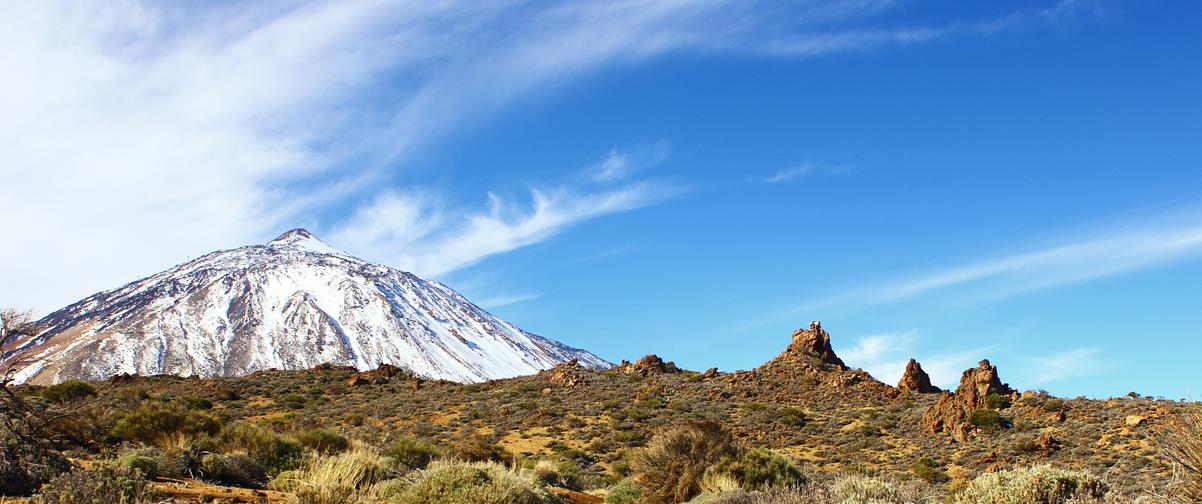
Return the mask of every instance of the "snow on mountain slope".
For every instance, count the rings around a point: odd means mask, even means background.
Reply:
[[[611,364],[592,354],[522,330],[485,311],[445,285],[391,268],[359,260],[326,244],[303,229],[295,229],[266,244],[212,253],[112,291],[96,294],[45,317],[41,322],[44,331],[6,352],[6,358],[29,358],[35,362],[18,372],[18,381],[48,384],[71,378],[104,379],[121,373],[194,375],[205,377],[241,375],[264,369],[301,369],[327,363],[370,369],[386,363],[405,368],[423,377],[471,382],[529,374],[575,358],[582,365],[601,369]]]

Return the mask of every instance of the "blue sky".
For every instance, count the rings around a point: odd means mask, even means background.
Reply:
[[[1043,388],[1061,395],[1198,395],[1202,372],[1194,363],[1202,345],[1202,55],[1201,7],[1186,3],[1085,0],[1006,1],[629,2],[377,2],[180,4],[13,2],[0,17],[0,63],[11,77],[0,84],[1,210],[28,245],[0,251],[0,303],[46,311],[215,249],[265,241],[289,227],[303,226],[348,252],[441,280],[515,324],[618,361],[653,352],[691,368],[751,369],[784,349],[792,329],[821,318],[844,360],[890,382],[913,355],[945,386],[984,356],[999,365],[1003,379],[1022,389]]]

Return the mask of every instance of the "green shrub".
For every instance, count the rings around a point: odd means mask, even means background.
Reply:
[[[68,402],[89,397],[95,397],[97,392],[94,386],[87,382],[79,380],[68,380],[57,384],[45,387],[37,392],[37,395],[48,401],[62,403]]]
[[[225,453],[244,452],[250,457],[269,475],[277,475],[282,471],[295,468],[300,465],[303,448],[300,442],[290,437],[280,435],[248,422],[239,422],[227,426],[219,435],[219,441]]]
[[[202,456],[200,463],[200,471],[204,479],[224,485],[231,486],[258,488],[267,482],[267,477],[262,468],[251,458],[247,454],[238,453],[227,455],[212,453]]]
[[[631,478],[625,478],[610,487],[607,491],[605,499],[605,504],[639,504],[642,499],[641,487]]]
[[[804,484],[806,479],[799,468],[790,460],[767,449],[759,448],[744,452],[738,459],[725,459],[710,467],[706,472],[712,477],[716,475],[727,475],[741,488],[748,490],[761,490],[773,487],[786,487]]]
[[[315,428],[297,435],[297,440],[305,447],[314,450],[321,454],[329,454],[338,453],[346,450],[350,444],[347,438],[329,429]]]
[[[212,402],[207,399],[198,397],[189,396],[181,399],[181,401],[188,409],[201,410],[208,410],[212,409]]]
[[[995,393],[987,396],[986,399],[986,404],[988,408],[997,410],[1009,408],[1011,405],[1011,400],[1009,396]]]
[[[983,408],[973,411],[969,416],[969,422],[973,425],[988,433],[995,432],[1004,428],[1005,424],[1004,420],[996,410]]]
[[[1070,408],[1069,404],[1062,399],[1056,398],[1052,398],[1043,402],[1042,407],[1044,410],[1050,413],[1063,412],[1067,412]]]
[[[451,503],[492,504],[551,504],[559,502],[532,475],[512,471],[494,462],[464,463],[437,461],[426,470],[420,471],[413,480],[413,484],[392,501],[398,504],[438,504]]]
[[[116,504],[136,504],[152,502],[153,495],[147,489],[146,481],[141,474],[131,469],[112,464],[100,464],[89,470],[75,470],[56,477],[41,487],[41,502],[45,504],[93,504],[97,503]]]
[[[804,425],[807,418],[803,410],[795,407],[783,407],[776,411],[776,422],[787,427],[800,427]]]
[[[420,439],[407,437],[401,437],[384,450],[383,454],[394,459],[399,463],[410,469],[424,469],[434,460],[441,456],[441,451],[434,445]]]
[[[183,411],[174,407],[159,405],[143,405],[135,410],[120,416],[110,432],[113,436],[123,440],[152,444],[176,434],[197,435],[202,434],[213,435],[220,431],[222,423],[216,416],[200,411]]]
[[[738,451],[731,434],[718,424],[704,421],[691,421],[662,430],[653,436],[647,446],[636,452],[632,462],[634,476],[642,488],[644,501],[651,504],[662,504],[684,502],[697,495],[706,469],[712,465],[737,456]]]
[[[977,504],[1059,504],[1077,500],[1104,498],[1108,489],[1107,485],[1093,475],[1083,472],[1057,469],[1046,465],[981,474],[957,497],[957,502]]]
[[[472,435],[452,444],[450,452],[453,458],[467,462],[493,462],[512,463],[514,457],[501,446],[477,435]]]
[[[146,479],[151,480],[158,476],[159,470],[159,460],[160,452],[152,447],[123,453],[117,460],[116,463],[121,466],[132,470],[136,472]]]
[[[304,397],[298,394],[287,394],[279,399],[279,403],[284,406],[291,409],[304,409],[306,401]]]
[[[928,457],[920,457],[913,462],[910,467],[911,472],[918,478],[929,483],[940,483],[947,480],[947,477],[942,470],[939,464],[934,460]]]

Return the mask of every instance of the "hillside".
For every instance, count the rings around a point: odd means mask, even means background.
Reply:
[[[786,351],[756,370],[732,373],[686,371],[652,355],[602,371],[567,363],[538,374],[472,384],[425,380],[389,367],[367,372],[329,365],[302,371],[263,371],[237,378],[119,377],[99,385],[100,402],[128,404],[131,397],[146,397],[136,402],[204,399],[212,403],[212,413],[223,418],[254,422],[284,433],[324,426],[380,447],[403,436],[425,439],[442,446],[495,444],[514,455],[572,460],[591,489],[618,480],[627,470],[627,456],[659,428],[688,419],[711,419],[729,428],[743,444],[770,448],[819,473],[862,473],[913,480],[915,462],[927,457],[935,469],[923,477],[953,487],[982,472],[1041,463],[1086,470],[1107,477],[1111,484],[1129,491],[1160,488],[1171,473],[1150,440],[1156,427],[1177,404],[1135,396],[1102,400],[1054,398],[1039,392],[1016,392],[998,381],[997,369],[985,363],[965,372],[963,384],[953,393],[919,391],[882,384],[861,370],[846,368],[830,348],[829,336],[817,322],[795,333]],[[996,423],[975,424],[968,418],[977,410],[996,411]],[[902,382],[922,381],[913,371]]]

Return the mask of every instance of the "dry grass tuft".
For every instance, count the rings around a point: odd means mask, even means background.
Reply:
[[[1173,463],[1174,483],[1171,492],[1173,496],[1188,502],[1202,502],[1202,406],[1195,404],[1183,408],[1161,431],[1158,441],[1164,454]]]

